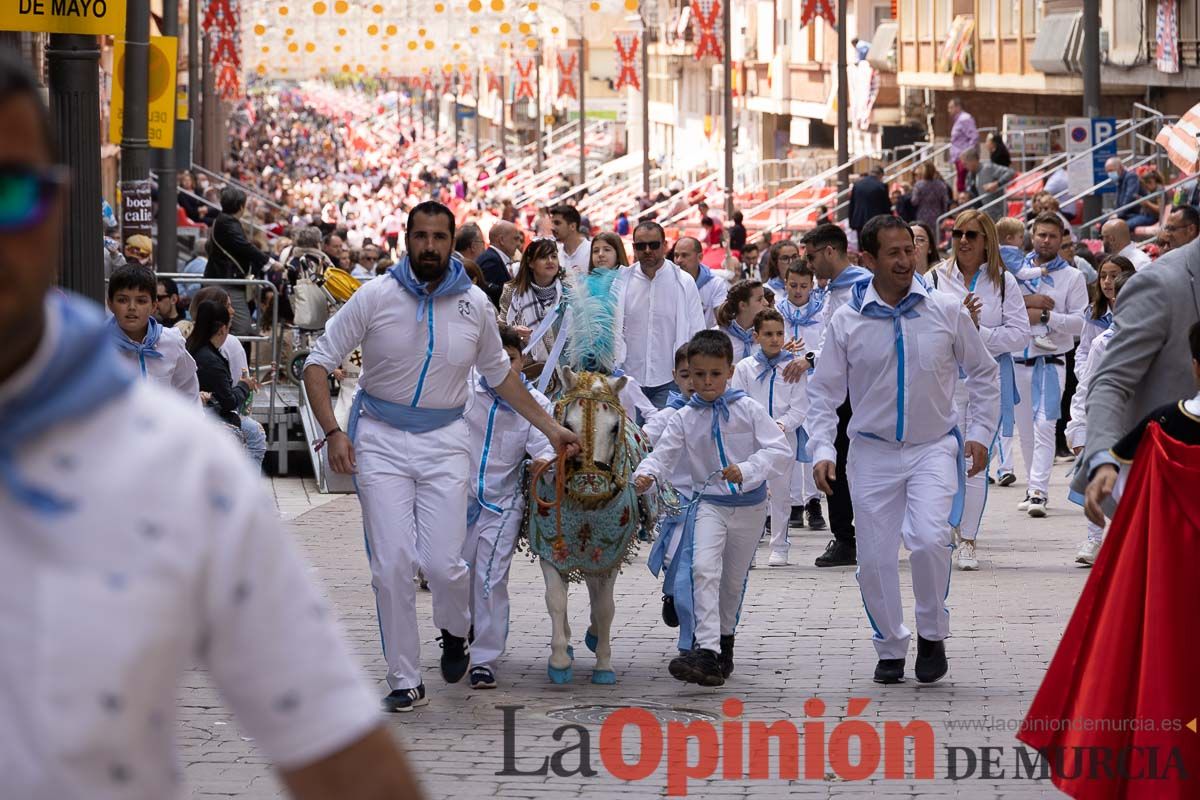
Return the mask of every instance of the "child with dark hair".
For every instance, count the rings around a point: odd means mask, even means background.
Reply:
[[[648,491],[655,481],[668,481],[678,463],[687,464],[697,496],[689,505],[682,535],[672,567],[676,574],[675,608],[680,620],[679,649],[687,651],[669,663],[670,675],[680,680],[707,686],[721,686],[733,671],[734,638],[751,562],[766,518],[767,481],[779,477],[795,456],[781,430],[762,405],[739,390],[728,388],[734,371],[733,347],[727,335],[719,331],[706,330],[696,333],[687,346],[688,367],[694,393],[686,405],[670,418],[653,452],[642,461],[634,474],[638,493]]]
[[[735,370],[732,385],[763,405],[790,442],[794,440],[796,461],[809,459],[807,452],[807,437],[802,427],[806,406],[806,381],[787,383],[782,376],[783,366],[796,356],[784,347],[786,336],[783,316],[773,308],[758,312],[754,321],[754,335],[758,348],[753,355],[740,361]],[[789,541],[787,533],[790,519],[792,477],[795,461],[790,461],[781,474],[768,482],[771,549],[768,566],[787,566]]]
[[[231,314],[228,305],[220,300],[204,300],[198,304],[192,329],[187,339],[187,349],[196,362],[200,390],[210,396],[209,405],[225,423],[237,429],[252,458],[260,465],[265,455],[265,439],[247,435],[240,410],[259,385],[253,378],[247,375],[234,384],[231,379],[229,362],[221,349],[230,336]]]
[[[186,349],[183,338],[178,331],[165,327],[152,315],[158,283],[150,269],[134,265],[125,265],[113,271],[107,288],[107,307],[113,315],[108,322],[110,334],[121,354],[136,365],[142,378],[175,389],[194,402],[200,401],[196,363]]]
[[[483,376],[473,373],[464,416],[468,428],[471,453],[467,524],[462,556],[471,571],[471,615],[475,637],[471,647],[470,685],[476,689],[496,688],[496,663],[505,650],[509,619],[508,577],[516,539],[523,518],[524,498],[520,482],[522,464],[528,452],[535,461],[550,461],[555,453],[545,436],[501,399]],[[500,329],[501,343],[511,362],[511,373],[524,382],[543,409],[552,414],[552,405],[544,395],[531,387],[521,373],[522,337],[514,330],[504,325]]]
[[[716,311],[717,327],[730,339],[735,361],[751,356],[754,348],[753,321],[758,312],[769,307],[765,298],[764,286],[759,280],[744,280],[734,284],[729,288],[725,301]]]

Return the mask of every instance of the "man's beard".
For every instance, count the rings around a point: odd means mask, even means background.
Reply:
[[[415,277],[422,282],[427,282],[441,278],[444,274],[447,268],[448,264],[439,258],[435,261],[429,260],[425,256],[415,259],[410,259],[410,267]]]

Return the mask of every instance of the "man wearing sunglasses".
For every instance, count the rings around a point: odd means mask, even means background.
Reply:
[[[50,120],[35,79],[14,56],[0,50],[0,356],[0,654],[0,741],[4,741],[4,795],[18,797],[116,796],[148,799],[180,796],[180,774],[170,735],[176,727],[176,691],[185,666],[199,660],[260,751],[280,768],[283,782],[295,798],[419,796],[404,759],[378,718],[374,703],[258,478],[232,440],[170,391],[137,379],[112,344],[98,305],[54,289],[63,225],[67,172],[56,163]]]
[[[696,282],[666,257],[665,231],[657,222],[643,221],[636,226],[633,237],[636,265],[622,271],[614,287],[624,311],[623,335],[626,347],[625,371],[637,380],[647,398],[659,409],[665,406],[669,392],[677,387],[673,384],[674,353],[698,331],[706,327],[704,313]]]

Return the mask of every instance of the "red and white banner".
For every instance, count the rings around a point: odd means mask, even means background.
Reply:
[[[215,86],[218,93],[223,99],[232,100],[241,96],[240,25],[240,13],[238,0],[207,0],[201,28],[210,39],[212,48],[212,66],[215,73]]]
[[[514,88],[514,99],[533,98],[537,95],[534,85],[536,60],[534,56],[518,56],[513,59],[513,64],[516,75],[513,80]]]
[[[1163,126],[1155,141],[1164,148],[1170,161],[1185,175],[1193,175],[1200,172],[1200,103],[1185,113],[1176,124]]]
[[[819,17],[827,21],[830,26],[836,27],[836,12],[833,0],[804,0],[801,11],[800,24],[801,28],[805,27]]]
[[[578,94],[576,82],[578,67],[578,52],[573,51],[560,51],[556,57],[559,79],[558,97],[568,96],[572,98],[577,98]]]
[[[641,32],[637,30],[618,30],[614,32],[618,72],[613,88],[618,91],[629,86],[635,90],[640,90]]]
[[[722,41],[723,35],[722,12],[723,14],[722,0],[692,0],[691,6],[692,12],[697,28],[697,44],[694,56],[697,61],[709,56],[719,59],[723,57]]]
[[[499,71],[494,63],[490,62],[485,66],[485,70],[487,77],[487,88],[489,92],[499,92],[501,88]]]

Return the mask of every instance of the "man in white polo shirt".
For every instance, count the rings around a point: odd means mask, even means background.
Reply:
[[[576,279],[587,274],[590,267],[590,241],[580,229],[582,222],[581,214],[573,205],[561,204],[550,209],[551,222],[553,235],[558,244],[558,255],[560,267],[572,278]]]
[[[0,299],[0,529],[0,773],[5,797],[45,800],[83,797],[158,800],[186,795],[175,747],[177,689],[186,667],[203,664],[246,735],[280,771],[283,782],[296,799],[414,797],[419,793],[332,621],[329,608],[314,589],[258,475],[230,437],[174,392],[137,379],[111,343],[98,305],[54,290],[67,175],[55,162],[51,128],[36,80],[21,63],[0,52],[0,179],[8,199],[0,213],[0,272],[6,277]]]

